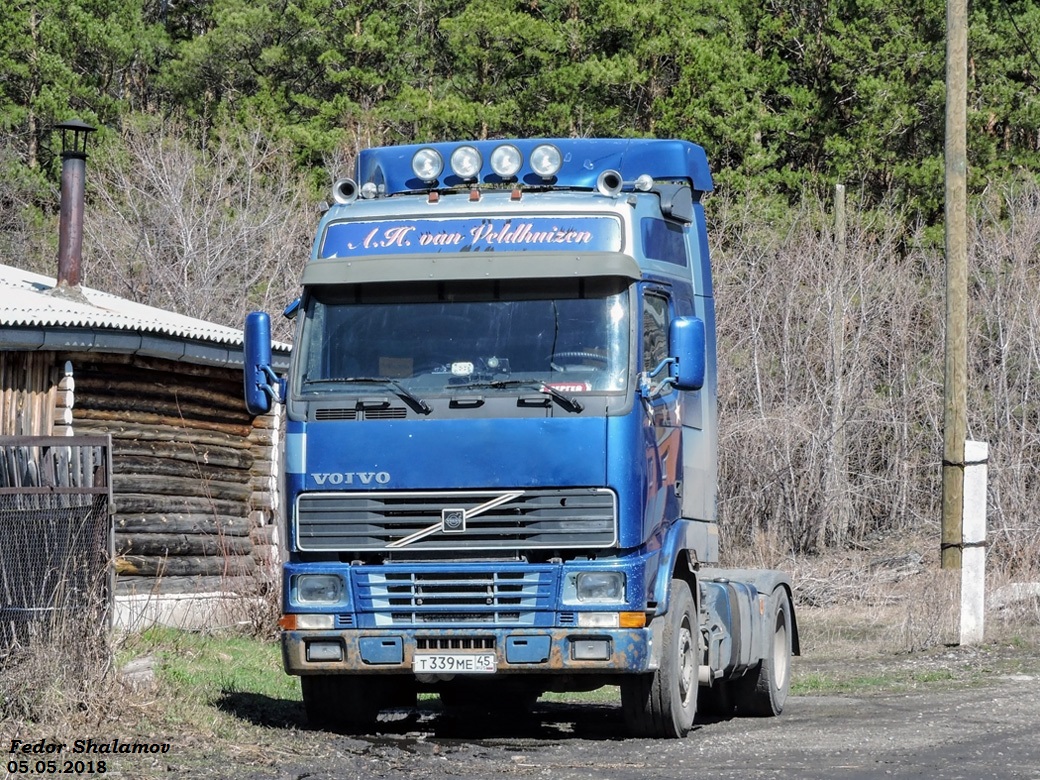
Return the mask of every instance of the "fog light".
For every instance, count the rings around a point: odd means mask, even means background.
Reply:
[[[611,655],[611,642],[609,638],[586,638],[584,639],[575,639],[571,640],[571,655],[573,660],[592,660],[605,661],[610,659]]]
[[[343,649],[340,643],[336,641],[322,641],[318,642],[306,642],[306,660],[317,662],[337,662],[343,660]]]

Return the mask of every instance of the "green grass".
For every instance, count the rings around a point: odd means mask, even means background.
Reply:
[[[133,658],[150,657],[154,660],[156,687],[164,706],[145,715],[154,728],[186,725],[211,736],[231,739],[242,738],[251,727],[293,722],[301,716],[296,703],[301,700],[298,679],[283,673],[278,643],[234,635],[218,635],[188,632],[165,628],[153,628],[128,639],[120,654],[120,663],[125,663]]]
[[[924,684],[953,681],[959,678],[950,670],[922,670],[920,671],[897,671],[881,673],[849,676],[813,672],[796,675],[792,680],[791,691],[792,695],[831,695],[886,691],[898,692],[912,689]]]
[[[159,680],[192,699],[211,700],[226,692],[250,692],[274,698],[300,700],[298,681],[283,672],[278,644],[230,634],[225,636],[186,632],[163,628],[151,628],[134,640],[134,655],[152,655],[158,660],[157,671]]]

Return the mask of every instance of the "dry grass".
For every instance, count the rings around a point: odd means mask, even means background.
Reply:
[[[960,571],[944,571],[939,566],[938,544],[912,540],[887,541],[877,547],[812,558],[772,563],[792,573],[803,653],[821,659],[848,659],[923,653],[959,644]],[[1040,569],[1033,577],[1018,575],[1013,578],[991,567],[987,573],[985,642],[990,644],[1011,643],[1040,647],[1040,594],[1012,586],[1040,582]],[[1001,595],[1018,592],[1019,599],[1008,602]]]
[[[56,611],[57,618],[31,622],[0,654],[0,723],[6,727],[30,723],[59,728],[102,723],[118,702],[112,695],[113,668],[111,647],[104,631],[99,631],[97,623],[88,624],[83,616]]]

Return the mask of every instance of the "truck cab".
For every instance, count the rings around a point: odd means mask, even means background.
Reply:
[[[790,581],[780,571],[720,569],[716,509],[718,448],[715,315],[703,198],[713,187],[704,149],[685,140],[537,139],[386,147],[361,151],[355,177],[336,182],[304,272],[289,374],[278,378],[270,367],[270,323],[264,312],[246,317],[245,398],[254,414],[285,403],[284,495],[288,556],[283,573],[282,646],[286,672],[300,676],[307,714],[314,722],[367,730],[383,707],[413,706],[418,691],[437,692],[447,707],[525,708],[543,693],[619,685],[625,720],[633,734],[676,738],[689,732],[698,707],[717,713],[778,714],[788,693],[791,654],[799,652]]]

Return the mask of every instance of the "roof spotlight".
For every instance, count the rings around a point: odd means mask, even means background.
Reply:
[[[437,150],[430,147],[424,147],[414,154],[412,160],[412,170],[418,178],[427,183],[431,183],[437,180],[444,168],[443,158]]]
[[[531,166],[535,173],[544,179],[549,179],[555,176],[562,165],[562,155],[560,151],[556,146],[549,144],[543,144],[538,146],[532,151],[530,160]]]
[[[490,162],[493,171],[503,179],[511,179],[518,173],[523,162],[522,154],[517,147],[511,144],[504,144],[495,148],[491,153]]]
[[[481,169],[482,159],[479,151],[473,146],[466,145],[456,148],[451,156],[450,161],[452,170],[460,179],[471,180],[478,177]]]

